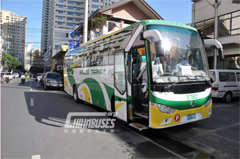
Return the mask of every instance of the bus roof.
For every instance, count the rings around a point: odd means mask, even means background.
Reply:
[[[136,25],[145,23],[145,25],[152,25],[156,24],[163,25],[167,25],[180,27],[193,30],[193,31],[197,31],[196,28],[194,28],[190,26],[183,24],[175,22],[170,21],[160,20],[151,19],[149,20],[144,20],[133,24],[125,28],[117,30],[118,31],[110,32],[109,34],[105,35],[103,35],[87,42],[80,45],[81,46],[77,48],[68,52],[67,52],[65,56],[72,55],[74,55],[78,53],[83,49],[89,44],[93,43],[99,40],[106,38],[119,32],[125,29],[131,28],[132,27]]]
[[[151,20],[145,20],[138,23],[145,23],[147,25],[158,24],[163,25],[167,25],[181,27],[188,29],[190,29],[196,31],[197,31],[196,28],[191,27],[191,26],[175,22],[163,20],[159,20],[151,19],[153,20],[149,19]]]

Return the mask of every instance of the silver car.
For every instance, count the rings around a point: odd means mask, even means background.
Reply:
[[[60,74],[55,72],[48,72],[45,74],[44,75],[42,79],[42,88],[43,86],[44,90],[47,90],[51,88],[57,88],[62,90],[63,88],[63,80]]]

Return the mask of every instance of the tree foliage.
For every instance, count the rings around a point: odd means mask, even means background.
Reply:
[[[106,25],[107,18],[101,15],[101,16],[96,17],[92,18],[93,19],[89,21],[90,24],[88,25],[90,30],[92,27],[94,31],[95,30],[98,28],[99,29],[104,25]]]
[[[41,67],[31,66],[28,72],[31,73],[35,74],[38,73],[42,73],[43,71],[43,67]]]
[[[1,63],[4,68],[4,69],[9,71],[14,68],[16,68],[16,67],[21,65],[21,63],[16,59],[10,55],[5,53],[2,53],[2,58]]]

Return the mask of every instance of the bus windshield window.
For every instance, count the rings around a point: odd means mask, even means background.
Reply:
[[[191,79],[191,81],[198,80],[209,80],[208,73],[208,66],[206,54],[200,37],[197,32],[189,29],[171,26],[161,25],[149,25],[148,30],[154,29],[159,31],[161,33],[163,40],[163,45],[165,53],[165,57],[157,57],[152,43],[150,44],[152,67],[152,74],[153,82],[158,83],[163,82],[161,83],[166,83],[179,82],[179,80],[185,80],[181,77],[187,77],[184,79],[188,80]]]

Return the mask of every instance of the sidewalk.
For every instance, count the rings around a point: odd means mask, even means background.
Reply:
[[[159,130],[159,134],[160,133],[172,139],[185,144],[190,147],[215,157],[216,158],[229,158],[227,159],[239,158],[239,143],[240,145],[239,138],[239,100],[235,100],[229,104],[218,101],[214,101],[213,109],[213,113],[211,117],[207,119],[200,121],[188,124],[170,128],[166,129]]]

